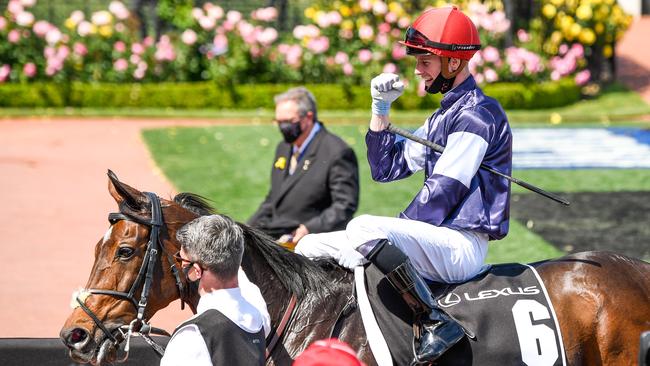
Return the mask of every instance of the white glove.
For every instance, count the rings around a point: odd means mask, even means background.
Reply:
[[[391,103],[395,101],[403,92],[404,88],[404,84],[400,80],[398,75],[391,73],[383,73],[372,79],[371,84],[372,108],[372,113],[376,115],[387,115],[389,111]]]
[[[349,269],[353,269],[358,266],[363,264],[367,261],[364,256],[353,248],[349,246],[345,246],[345,247],[334,254],[334,259],[342,266]]]

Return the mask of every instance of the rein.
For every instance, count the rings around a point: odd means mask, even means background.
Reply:
[[[267,340],[266,353],[266,359],[268,360],[279,340],[282,336],[285,329],[291,319],[297,302],[297,298],[295,294],[292,294],[290,300],[278,326]]]
[[[157,196],[150,192],[143,192],[150,198],[152,216],[151,221],[144,221],[140,218],[121,213],[110,213],[108,219],[112,225],[121,220],[133,221],[151,228],[149,239],[141,267],[135,280],[128,292],[102,289],[86,289],[85,292],[90,294],[107,295],[127,300],[133,305],[137,312],[137,317],[128,325],[117,328],[118,332],[115,336],[96,315],[92,310],[87,307],[78,295],[76,300],[87,315],[94,321],[97,326],[113,344],[116,348],[126,338],[125,357],[117,362],[124,362],[128,357],[130,339],[133,334],[140,334],[161,358],[164,352],[164,348],[156,343],[150,338],[149,334],[154,334],[170,336],[166,331],[152,327],[145,321],[144,316],[153,279],[153,272],[158,260],[162,261],[159,251],[165,251],[171,264],[171,271],[175,278],[181,301],[181,308],[184,308],[184,288],[180,278],[178,269],[175,262],[162,246],[160,239],[160,230],[163,225],[161,204]],[[142,289],[139,301],[135,300],[135,293],[142,283]],[[127,328],[126,335],[122,329]]]

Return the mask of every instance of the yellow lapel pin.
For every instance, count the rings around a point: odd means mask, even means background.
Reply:
[[[287,161],[286,157],[282,157],[279,157],[274,164],[274,167],[278,169],[283,170],[286,168]]]

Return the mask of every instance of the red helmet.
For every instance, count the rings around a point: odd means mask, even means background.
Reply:
[[[405,40],[399,43],[407,45],[407,54],[414,55],[432,53],[439,56],[450,57],[468,60],[481,48],[479,35],[476,27],[469,17],[455,7],[446,7],[430,9],[421,14],[407,30]]]

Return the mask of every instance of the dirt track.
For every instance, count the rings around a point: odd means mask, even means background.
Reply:
[[[57,337],[60,329],[70,312],[69,303],[73,289],[85,286],[93,260],[94,246],[108,228],[107,214],[117,209],[115,203],[108,193],[106,171],[111,168],[120,179],[141,189],[153,191],[164,197],[172,196],[175,190],[154,165],[140,137],[141,128],[181,124],[186,125],[209,124],[209,121],[193,120],[156,121],[134,120],[125,121],[106,119],[42,119],[24,120],[0,120],[0,198],[3,208],[0,212],[0,237],[2,265],[0,269],[0,325],[0,337]],[[171,331],[182,320],[192,313],[180,311],[180,306],[176,302],[155,317],[153,324]]]

